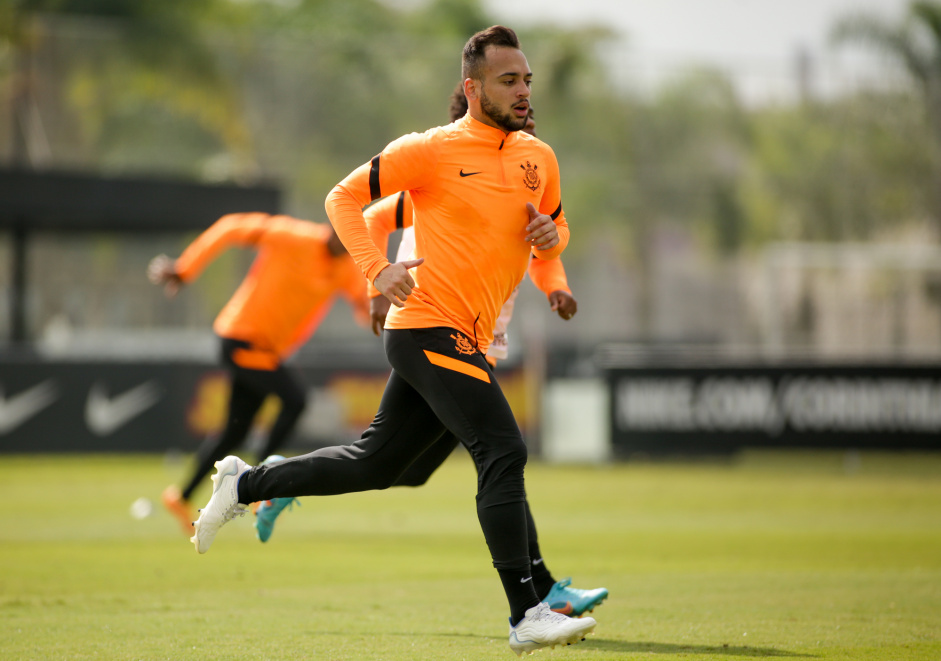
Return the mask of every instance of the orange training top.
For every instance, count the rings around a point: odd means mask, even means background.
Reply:
[[[289,356],[310,337],[328,311],[337,293],[341,293],[350,303],[360,323],[368,323],[368,304],[364,277],[349,255],[332,256],[328,248],[330,231],[328,226],[281,215],[273,216],[263,213],[243,213],[223,216],[189,245],[175,263],[177,273],[185,283],[194,280],[211,261],[231,246],[252,247],[259,251],[247,275],[215,320],[213,329],[219,336],[251,342],[251,348],[236,353],[235,360],[241,366],[253,369],[275,369],[280,361]]]
[[[414,209],[416,256],[426,259],[415,271],[416,286],[403,308],[392,307],[386,321],[386,329],[449,327],[459,330],[485,354],[492,339],[492,332],[501,307],[525,273],[531,253],[542,260],[556,258],[568,244],[569,230],[562,210],[558,163],[550,146],[522,131],[507,133],[477,121],[468,114],[456,122],[418,134],[409,134],[394,141],[368,163],[359,167],[331,191],[326,200],[326,210],[340,238],[371,283],[390,262],[371,237],[361,210],[371,201],[399,191],[409,191]],[[531,202],[539,212],[549,215],[558,226],[559,244],[548,251],[531,250],[525,239],[529,216],[526,203]]]
[[[398,194],[385,197],[371,205],[363,212],[370,235],[377,246],[381,247],[387,245],[389,236],[394,231],[411,227],[413,209],[410,197],[406,191]],[[564,291],[571,295],[561,258],[553,259],[530,259],[528,273],[535,286],[548,297],[555,291]],[[381,295],[370,282],[369,289],[369,297]]]

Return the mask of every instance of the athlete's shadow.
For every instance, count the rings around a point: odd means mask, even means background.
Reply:
[[[665,643],[642,641],[628,641],[589,637],[578,646],[612,652],[659,654],[705,654],[747,657],[779,657],[802,658],[816,658],[815,655],[809,654],[796,653],[776,648],[723,645],[709,646],[705,645]]]
[[[724,655],[732,657],[756,658],[760,657],[805,658],[817,658],[815,654],[797,653],[777,648],[724,645],[705,645],[664,643],[644,641],[629,641],[599,638],[591,636],[576,644],[578,648],[588,648],[612,653],[683,654]],[[433,635],[442,637],[482,639],[497,643],[507,641],[504,637],[497,638],[490,635],[465,632],[442,632]],[[427,635],[427,632],[401,632],[386,632],[370,634],[377,636],[394,636],[413,637]],[[320,633],[329,635],[346,636],[348,632],[333,631]]]

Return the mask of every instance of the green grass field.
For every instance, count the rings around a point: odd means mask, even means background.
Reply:
[[[0,659],[325,659],[330,660],[509,659],[505,600],[475,517],[473,467],[464,456],[454,456],[423,488],[303,500],[303,506],[285,514],[269,544],[257,542],[248,516],[224,527],[208,555],[199,556],[159,505],[151,518],[133,520],[128,507],[141,495],[157,501],[164,485],[182,478],[185,466],[157,457],[4,457],[6,505],[0,514]],[[599,627],[584,643],[551,651],[551,658],[685,660],[771,658],[854,660],[941,659],[941,455],[863,454],[848,465],[843,454],[749,453],[727,463],[643,463],[596,468],[548,466],[533,462],[527,469],[527,484],[547,564],[558,578],[572,575],[575,586],[609,588],[611,597],[594,613]]]

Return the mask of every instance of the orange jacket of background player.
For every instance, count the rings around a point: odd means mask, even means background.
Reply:
[[[499,311],[526,271],[531,254],[542,260],[558,257],[567,245],[569,233],[562,209],[558,164],[550,146],[522,131],[508,133],[476,121],[469,114],[454,123],[394,140],[376,157],[353,172],[330,192],[326,201],[327,213],[343,242],[371,283],[390,262],[371,238],[361,210],[372,200],[401,191],[409,191],[413,206],[417,256],[426,259],[415,271],[416,285],[403,308],[393,307],[386,320],[386,329],[448,327],[459,329],[486,354]],[[531,250],[525,239],[529,217],[526,202],[553,219],[558,229],[559,244],[549,250]]]
[[[177,273],[185,283],[194,280],[210,262],[229,247],[235,246],[255,248],[258,253],[247,275],[215,320],[213,330],[221,337],[248,341],[252,348],[236,352],[234,359],[240,366],[252,369],[273,369],[309,338],[327,313],[337,293],[341,293],[350,303],[359,323],[368,324],[368,304],[365,279],[350,255],[332,256],[327,245],[331,232],[327,226],[286,216],[272,216],[261,212],[225,215],[199,236],[175,262]]]
[[[386,197],[367,208],[364,213],[370,236],[378,247],[387,245],[389,237],[393,231],[412,226],[412,216],[413,210],[410,196],[406,191],[398,194]],[[554,291],[563,291],[571,295],[561,258],[554,259],[530,259],[528,273],[534,285],[548,297]],[[369,296],[374,297],[381,294],[369,283]]]

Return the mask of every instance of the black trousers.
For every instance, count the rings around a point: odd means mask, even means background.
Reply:
[[[239,480],[239,501],[246,503],[278,497],[329,495],[386,488],[394,485],[418,457],[450,433],[468,449],[478,473],[477,514],[496,569],[529,573],[530,561],[527,546],[527,510],[524,479],[527,451],[512,412],[484,357],[459,332],[449,328],[387,330],[383,334],[386,354],[393,369],[374,420],[359,440],[348,446],[328,447],[272,465],[254,467]]]
[[[256,415],[267,397],[274,393],[281,401],[281,409],[267,437],[265,445],[259,455],[260,461],[276,452],[289,437],[306,406],[306,393],[299,376],[280,363],[275,370],[261,370],[247,369],[236,364],[232,356],[237,349],[250,347],[249,343],[239,340],[221,338],[221,361],[231,373],[231,389],[224,429],[217,437],[206,439],[197,451],[195,468],[181,495],[187,501],[200,483],[212,469],[215,462],[230,454],[246,440]]]

